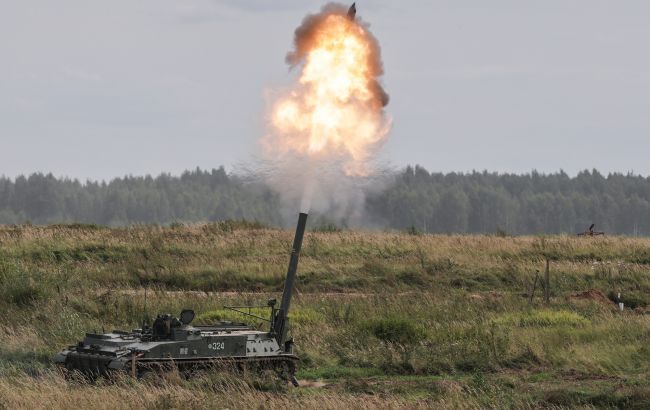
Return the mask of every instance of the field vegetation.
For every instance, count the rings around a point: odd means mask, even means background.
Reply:
[[[81,380],[66,380],[50,363],[55,352],[81,339],[86,331],[139,327],[146,310],[150,316],[158,312],[176,313],[191,306],[197,313],[197,321],[205,323],[224,318],[244,319],[222,308],[229,304],[261,304],[281,292],[293,233],[236,220],[212,224],[108,228],[94,225],[10,226],[0,227],[0,407],[13,408],[188,408],[281,408],[520,407],[649,408],[650,398],[650,238],[548,236],[432,235],[416,232],[366,232],[315,228],[305,236],[292,315],[292,330],[301,362],[298,377],[304,386],[292,389],[267,375],[207,373],[188,380],[173,372],[146,381],[123,377],[91,383]],[[531,299],[536,269],[543,278],[546,259],[550,261],[550,303],[544,303],[540,281]],[[613,301],[625,303],[622,312]]]

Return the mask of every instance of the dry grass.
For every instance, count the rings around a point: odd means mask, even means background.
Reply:
[[[153,384],[138,382],[126,382],[102,385],[74,384],[67,381],[58,375],[50,374],[40,378],[36,381],[31,378],[9,378],[0,381],[0,405],[13,409],[66,409],[77,408],[122,409],[143,408],[148,409],[171,408],[195,408],[199,409],[226,408],[258,408],[281,409],[291,408],[324,409],[357,408],[361,402],[372,408],[405,408],[407,403],[396,398],[383,398],[370,396],[358,397],[352,395],[342,396],[326,394],[283,394],[263,392],[251,388],[234,385],[230,386],[221,386],[215,389],[204,388],[200,389],[181,383],[168,382]]]
[[[281,292],[292,232],[224,224],[213,224],[169,228],[141,226],[120,229],[74,226],[0,227],[0,321],[0,407],[13,408],[133,408],[247,408],[256,407],[353,408],[594,406],[627,407],[648,402],[650,369],[650,316],[628,310],[619,313],[608,300],[571,297],[592,288],[605,294],[622,292],[627,304],[650,305],[650,239],[618,237],[502,237],[477,235],[412,235],[390,232],[309,232],[305,238],[293,314],[293,332],[302,361],[299,377],[310,381],[325,380],[316,387],[264,391],[245,380],[226,380],[216,374],[192,381],[169,377],[153,382],[122,380],[92,384],[66,381],[52,369],[50,359],[57,350],[80,339],[85,331],[137,326],[142,317],[144,286],[147,290],[148,312],[176,312],[192,306],[204,321],[225,315],[224,304],[258,304]],[[542,270],[544,257],[551,259],[552,305],[543,306],[539,288],[532,305],[527,297],[536,268]]]

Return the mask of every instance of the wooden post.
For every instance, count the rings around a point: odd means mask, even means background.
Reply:
[[[536,270],[535,273],[534,281],[531,292],[530,293],[529,299],[529,303],[532,303],[535,291],[536,291],[536,285],[538,281],[539,275],[539,270]]]
[[[545,299],[545,303],[548,305],[550,302],[550,285],[549,264],[549,259],[547,255],[546,259],[545,274],[545,295],[544,293]]]
[[[137,356],[135,352],[133,352],[132,359],[132,377],[135,378],[136,378],[137,375],[136,370],[136,356]]]

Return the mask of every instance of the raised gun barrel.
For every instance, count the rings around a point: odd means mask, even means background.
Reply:
[[[288,316],[299,258],[300,251],[306,225],[308,215],[305,213],[300,213],[294,239],[286,278],[280,307],[277,312],[276,318],[274,321],[274,329],[279,346],[283,346],[286,341],[286,336],[288,328]]]

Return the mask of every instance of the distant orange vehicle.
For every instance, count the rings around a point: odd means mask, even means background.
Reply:
[[[604,235],[605,233],[601,231],[594,231],[593,229],[595,225],[595,224],[592,223],[588,230],[588,231],[577,233],[578,236],[593,236]]]

